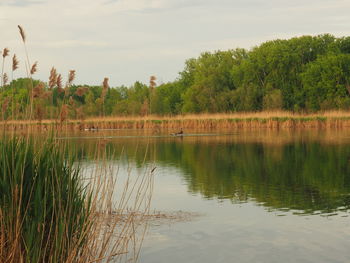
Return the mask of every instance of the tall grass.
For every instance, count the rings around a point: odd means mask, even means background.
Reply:
[[[32,126],[27,126],[18,133],[14,131],[18,128],[15,123],[16,117],[13,104],[11,108],[12,121],[10,128],[11,132],[6,131],[7,121],[3,114],[4,124],[0,144],[0,262],[68,262],[107,262],[118,260],[137,261],[146,227],[142,222],[145,214],[148,214],[151,200],[154,167],[149,168],[144,174],[133,177],[130,171],[126,180],[117,190],[121,190],[120,200],[115,198],[117,171],[114,163],[107,159],[114,154],[108,151],[103,143],[99,143],[91,167],[86,167],[72,144],[59,138],[58,128],[62,129],[62,124],[66,119],[65,112],[68,98],[65,96],[54,126],[50,127],[51,133],[45,135],[33,133]],[[32,121],[36,100],[53,95],[51,91],[43,92],[43,83],[34,86],[32,76],[37,70],[37,61],[31,67],[26,45],[26,36],[22,27],[18,26],[27,57],[25,67],[29,80],[28,89],[29,101],[25,110],[27,120]],[[57,86],[66,95],[75,77],[75,70],[70,70],[67,83],[63,90],[61,75],[53,68],[51,72],[49,87]],[[1,73],[1,86],[4,87],[4,64],[9,52],[8,48],[4,49]],[[12,74],[18,67],[17,56],[13,56]],[[7,102],[2,105],[4,114],[8,106]],[[106,93],[108,84],[105,77],[104,87]],[[12,105],[14,95],[12,89]]]
[[[78,155],[66,141],[49,138],[44,141],[15,136],[9,138],[3,137],[0,143],[0,168],[2,172],[0,178],[0,262],[107,262],[122,258],[135,262],[138,257],[145,230],[144,218],[149,212],[153,178],[152,174],[154,169],[134,177],[130,172],[121,185],[117,201],[116,197],[118,166],[113,162],[107,160],[110,154],[103,145],[99,145],[94,157],[95,163],[89,161],[87,166],[77,159]]]
[[[67,154],[67,149],[63,149],[51,140],[40,145],[31,139],[27,139],[23,137],[14,137],[9,139],[3,138],[0,144],[0,170],[2,171],[0,179],[0,233],[1,237],[0,250],[0,262],[64,262],[72,255],[72,251],[78,252],[83,246],[86,237],[86,233],[90,226],[88,219],[91,209],[90,204],[91,194],[86,192],[79,180],[79,166],[75,165],[74,154]]]

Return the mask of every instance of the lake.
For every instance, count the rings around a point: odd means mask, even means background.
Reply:
[[[178,212],[188,215],[185,220],[151,221],[141,251],[139,262],[146,263],[165,262],[169,263],[188,262],[199,263],[226,262],[350,262],[350,132],[342,130],[286,130],[282,131],[262,130],[243,130],[215,132],[195,131],[185,131],[184,137],[174,137],[161,132],[126,130],[87,132],[71,136],[69,139],[90,150],[96,147],[96,141],[103,142],[104,147],[114,150],[120,157],[113,161],[119,164],[121,175],[130,167],[139,174],[149,165],[156,166],[152,204],[152,210],[170,213]]]

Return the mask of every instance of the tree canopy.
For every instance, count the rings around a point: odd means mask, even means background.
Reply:
[[[38,93],[34,105],[36,118],[53,118],[60,113],[59,107],[67,104],[69,117],[78,118],[89,116],[122,115],[144,115],[148,114],[171,115],[186,113],[251,111],[270,110],[313,111],[335,109],[350,109],[350,37],[337,38],[329,34],[315,36],[302,36],[289,39],[268,41],[249,50],[240,48],[226,51],[204,52],[197,58],[188,59],[183,70],[173,82],[163,83],[156,86],[156,78],[152,76],[149,85],[138,82],[129,87],[123,86],[119,87],[105,88],[97,86],[86,86],[72,85],[63,90],[57,85],[51,85],[34,80],[33,90],[37,89]],[[17,79],[7,85],[3,85],[0,100],[3,106],[3,115],[14,110],[19,116],[23,115],[24,105],[29,103],[30,91],[28,79]],[[36,88],[40,84],[42,91]]]

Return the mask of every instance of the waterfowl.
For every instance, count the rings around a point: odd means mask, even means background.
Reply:
[[[182,127],[180,131],[176,133],[173,133],[170,135],[175,136],[182,136],[183,134],[183,130]]]

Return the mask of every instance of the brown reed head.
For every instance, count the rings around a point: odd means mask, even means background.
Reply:
[[[56,83],[57,87],[62,89],[63,85],[62,87],[62,76],[60,73],[57,77]]]
[[[108,89],[109,87],[109,83],[108,85],[109,78],[105,77],[103,81],[103,89]]]
[[[26,41],[26,37],[25,33],[23,29],[19,24],[18,26],[20,33],[22,39],[25,44]]]
[[[35,74],[36,71],[37,73],[37,68],[38,62],[35,62],[32,66],[30,72],[31,75]]]
[[[16,55],[15,53],[12,59],[12,71],[16,71],[14,70],[18,69],[19,62],[16,56]]]
[[[4,58],[9,55],[9,49],[8,48],[4,48],[2,54],[3,58]]]
[[[151,76],[150,79],[150,87],[152,88],[156,87],[156,77],[155,76]]]
[[[6,73],[4,73],[3,76],[3,84],[4,86],[7,85],[8,79],[8,77]]]
[[[75,72],[77,71],[73,70],[71,70],[69,71],[68,80],[68,84],[71,85],[75,78]]]
[[[55,68],[53,66],[52,69],[50,71],[49,84],[49,88],[51,89],[56,85],[57,81],[57,72]]]

